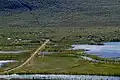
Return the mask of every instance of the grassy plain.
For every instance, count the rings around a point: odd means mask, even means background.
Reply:
[[[120,74],[119,70],[120,68],[120,64],[116,64],[104,63],[95,63],[88,61],[84,60],[80,57],[67,53],[57,53],[59,54],[54,54],[44,55],[44,57],[37,57],[33,60],[27,65],[20,69],[12,72],[12,73],[16,73],[31,74],[35,74],[39,73],[44,74],[53,74],[51,73],[60,74],[87,74],[102,75],[116,75],[116,76]]]

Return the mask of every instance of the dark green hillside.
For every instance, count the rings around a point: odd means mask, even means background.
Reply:
[[[11,27],[20,26],[58,26],[62,27],[67,26],[73,26],[71,27],[78,26],[119,26],[120,24],[120,1],[118,0],[0,0],[0,14],[3,15],[8,15],[4,17],[0,17],[1,21],[2,20],[0,24],[1,26],[13,26]],[[5,25],[4,24],[5,22]]]

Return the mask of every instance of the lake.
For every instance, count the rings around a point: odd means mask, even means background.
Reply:
[[[102,44],[105,44],[103,45],[94,45],[82,44],[72,45],[73,48],[71,49],[75,50],[82,49],[87,50],[85,52],[89,54],[97,55],[104,58],[114,58],[112,59],[116,58],[114,59],[120,59],[120,42],[106,42]]]

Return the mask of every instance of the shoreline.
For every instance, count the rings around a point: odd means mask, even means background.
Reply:
[[[2,74],[5,75],[14,75],[12,74],[21,75],[79,75],[77,76],[82,75],[96,76],[109,76],[120,77],[120,73],[116,74],[118,73],[108,74],[106,74],[102,73],[104,74],[100,73],[76,73],[78,72],[72,73],[74,72],[70,73],[64,73],[66,72],[61,73],[63,72],[59,73],[55,72],[49,73],[44,72],[38,73],[19,73],[15,72],[17,73],[12,73]],[[0,75],[2,75],[1,73]]]
[[[93,80],[93,79],[97,80],[95,79],[99,80],[103,79],[104,80],[119,80],[120,79],[120,75],[119,77],[115,76],[104,76],[90,75],[55,75],[57,74],[45,75],[38,74],[32,75],[23,75],[13,74],[11,75],[0,75],[0,79],[9,79],[7,78],[12,79],[16,79],[14,80],[19,79],[31,79],[29,80],[38,79],[49,79],[51,80],[54,79],[52,80],[57,79],[67,80],[65,79],[69,80],[67,79],[71,80],[71,79],[73,80],[78,79],[76,80],[86,79],[84,80],[88,79],[92,79]]]

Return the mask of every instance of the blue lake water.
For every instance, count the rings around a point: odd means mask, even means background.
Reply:
[[[104,58],[113,58],[120,59],[120,42],[105,42],[104,45],[94,45],[82,44],[72,45],[73,48],[72,49],[74,50],[83,49],[88,51],[84,51],[89,54],[97,55]]]

